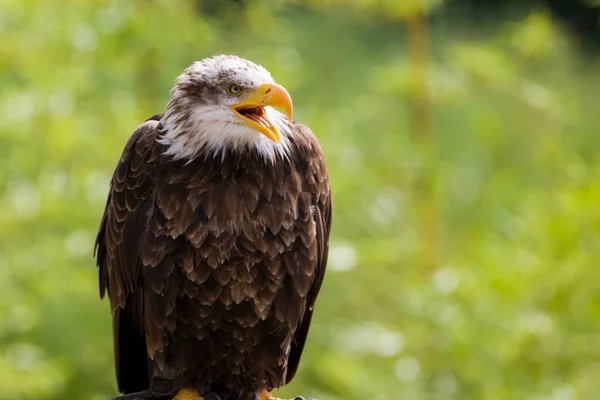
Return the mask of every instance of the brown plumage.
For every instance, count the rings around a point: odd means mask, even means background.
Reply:
[[[249,146],[222,145],[218,151],[199,145],[193,156],[182,157],[182,148],[162,139],[174,129],[164,115],[158,115],[141,124],[128,141],[112,179],[107,203],[97,239],[97,253],[101,298],[108,292],[112,308],[116,373],[120,392],[127,393],[146,390],[167,391],[176,388],[194,388],[201,394],[216,392],[224,400],[249,399],[254,392],[280,387],[291,381],[297,370],[326,266],[331,216],[330,187],[324,158],[316,138],[306,126],[289,121],[285,137],[287,149],[284,157],[275,152],[269,157]],[[221,73],[214,85],[204,75],[194,81],[181,80],[173,95],[198,96],[197,91],[209,91],[232,78]],[[167,117],[177,108],[178,123],[184,120],[189,102],[180,102],[167,109]],[[200,128],[188,120],[178,135],[201,135]],[[195,97],[199,106],[221,100]]]

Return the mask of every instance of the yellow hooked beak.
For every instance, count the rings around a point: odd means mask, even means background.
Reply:
[[[273,83],[263,83],[260,88],[247,94],[244,101],[232,106],[233,112],[239,117],[243,119],[252,127],[266,136],[273,141],[277,143],[281,141],[281,135],[274,125],[269,120],[264,107],[269,106],[281,109],[284,111],[288,119],[291,120],[293,109],[292,99],[285,88],[280,85]]]

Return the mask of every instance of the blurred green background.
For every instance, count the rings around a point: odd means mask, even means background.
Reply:
[[[329,267],[298,378],[277,394],[336,399],[509,399],[548,400],[595,399],[600,398],[600,236],[600,63],[546,6],[527,7],[514,3],[508,11],[498,5],[484,19],[456,5],[456,1],[381,0],[275,1],[98,0],[88,1],[0,0],[0,400],[106,400],[116,394],[108,301],[99,301],[92,247],[106,197],[109,180],[125,142],[140,122],[163,109],[175,77],[194,60],[221,53],[235,53],[264,65],[294,98],[296,119],[309,125],[319,138],[328,160],[334,193],[334,218]]]

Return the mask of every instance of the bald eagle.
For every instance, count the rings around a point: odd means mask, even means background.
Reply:
[[[197,398],[229,400],[272,399],[271,391],[290,382],[296,373],[325,271],[332,214],[330,185],[324,157],[317,139],[308,127],[292,121],[292,101],[286,89],[275,83],[268,70],[247,60],[223,55],[193,63],[177,79],[164,113],[151,117],[137,128],[126,145],[113,176],[96,243],[101,299],[108,293],[112,312],[115,367],[120,399],[172,399]]]

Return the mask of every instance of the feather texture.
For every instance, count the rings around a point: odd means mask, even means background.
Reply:
[[[325,273],[331,217],[330,187],[324,159],[317,140],[308,127],[290,122],[289,157],[267,160],[257,151],[225,151],[220,158],[198,157],[190,161],[169,155],[165,144],[160,143],[161,116],[155,116],[140,126],[129,140],[115,171],[96,243],[101,297],[108,291],[113,315],[116,372],[120,391],[127,393],[146,389],[153,378],[171,379],[176,387],[192,387],[203,393],[216,390],[224,400],[237,398],[240,391],[253,392],[282,386],[294,378],[306,340],[315,304]]]

